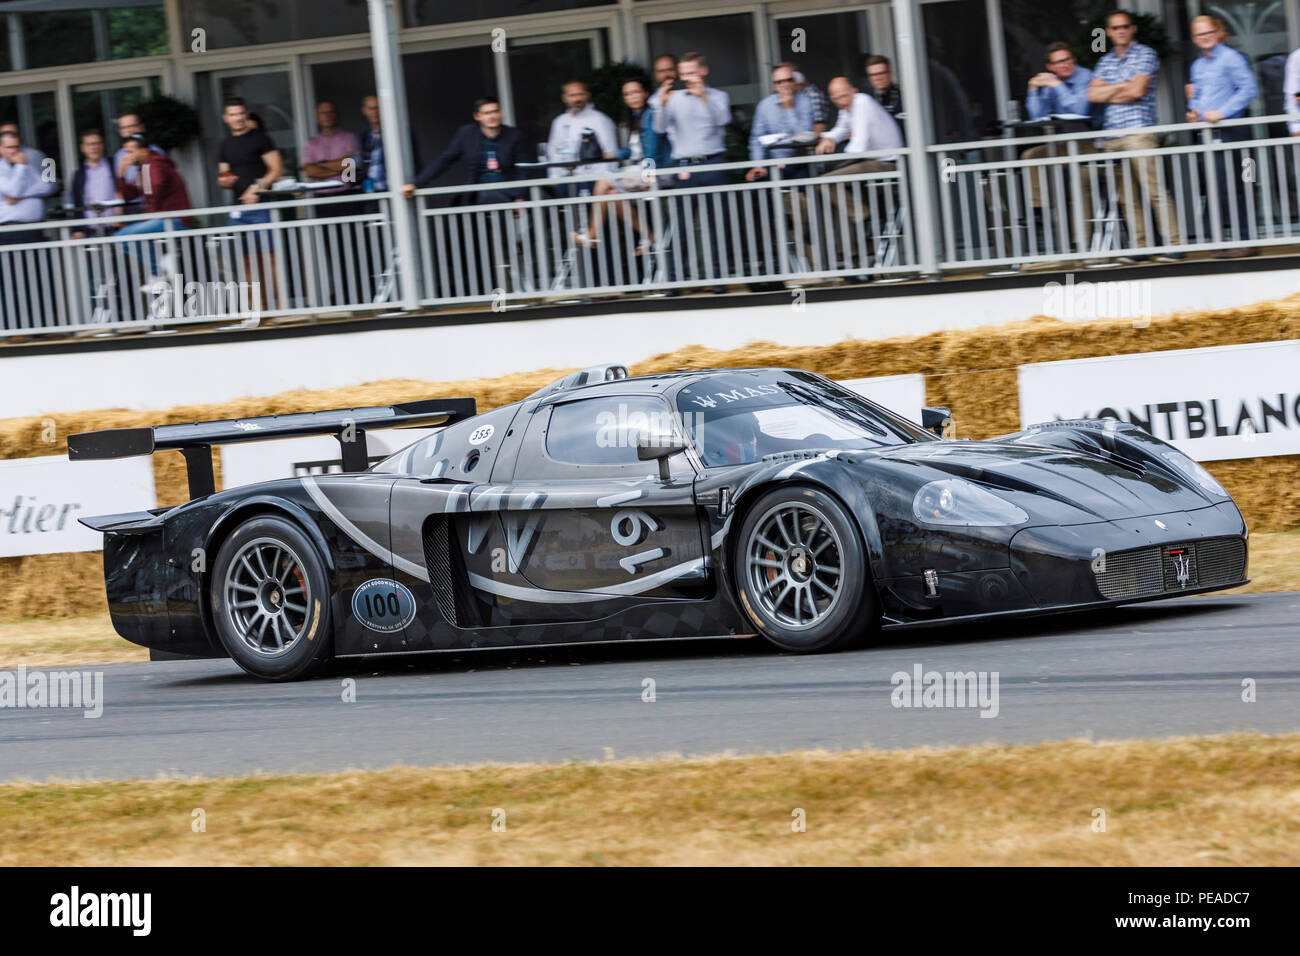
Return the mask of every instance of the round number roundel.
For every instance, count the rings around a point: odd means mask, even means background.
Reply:
[[[352,597],[352,614],[367,628],[382,632],[391,632],[400,630],[409,624],[414,618],[416,606],[413,593],[405,585],[390,579],[371,579],[358,587]]]
[[[471,434],[468,440],[470,445],[478,445],[482,444],[490,439],[494,433],[494,425],[488,424],[476,428]]]

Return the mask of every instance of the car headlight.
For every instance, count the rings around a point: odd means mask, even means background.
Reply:
[[[916,518],[923,523],[931,525],[978,527],[1017,525],[1028,521],[1029,515],[1019,507],[964,479],[953,478],[929,482],[920,489],[914,498],[913,511]]]
[[[1178,471],[1193,481],[1201,488],[1213,494],[1226,498],[1230,497],[1223,487],[1204,467],[1194,460],[1178,451],[1162,452],[1162,457]]]

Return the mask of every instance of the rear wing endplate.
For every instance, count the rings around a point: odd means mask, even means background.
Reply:
[[[474,397],[424,400],[398,404],[160,426],[103,430],[68,436],[68,458],[73,461],[114,459],[147,455],[159,450],[178,449],[186,459],[190,499],[211,494],[216,490],[211,455],[211,446],[326,434],[333,434],[340,442],[344,472],[361,472],[369,468],[366,429],[448,425],[475,416],[477,407]]]

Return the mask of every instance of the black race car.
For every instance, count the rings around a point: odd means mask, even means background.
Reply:
[[[880,627],[886,630],[1124,603],[1229,588],[1245,583],[1248,530],[1230,496],[1198,463],[1139,428],[1113,420],[1054,422],[986,441],[940,439],[947,409],[925,409],[923,428],[812,372],[766,368],[690,371],[635,377],[613,364],[579,371],[515,404],[476,416],[473,399],[433,400],[402,405],[81,434],[68,441],[72,459],[124,457],[175,447],[186,454],[192,501],[175,508],[83,519],[103,534],[106,586],[114,627],[128,640],[171,654],[230,657],[258,678],[291,679],[331,657],[604,641],[761,635],[786,651],[842,649]],[[215,444],[324,433],[340,438],[344,473],[290,478],[214,492],[210,446]],[[446,426],[367,469],[365,429],[430,424]]]

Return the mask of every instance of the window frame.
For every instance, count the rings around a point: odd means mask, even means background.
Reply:
[[[530,416],[514,475],[514,481],[620,478],[658,478],[658,464],[654,461],[637,461],[615,464],[569,462],[553,457],[547,443],[555,409],[590,402],[608,403],[614,406],[634,400],[645,400],[653,403],[663,411],[672,423],[674,432],[685,444],[687,453],[670,456],[670,471],[674,478],[692,478],[700,473],[694,454],[694,448],[689,438],[684,436],[677,414],[665,396],[658,393],[637,392],[583,397],[559,397],[540,406]]]

